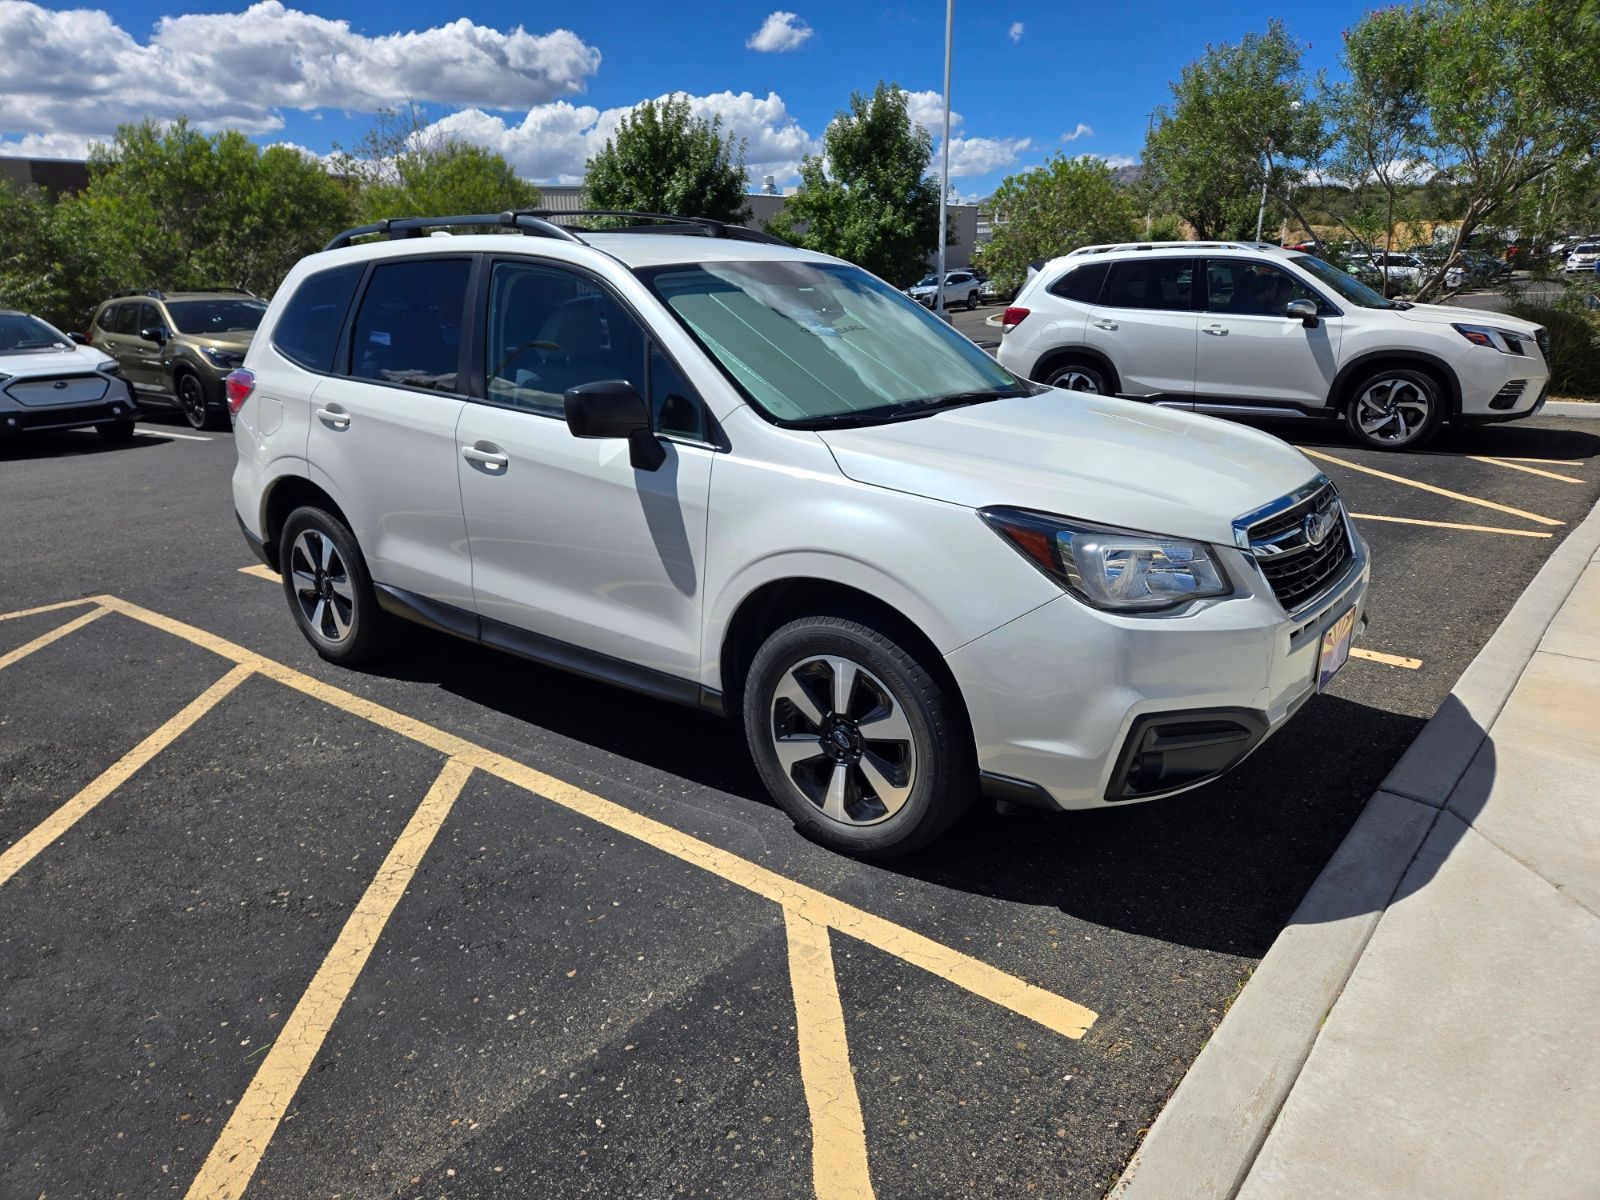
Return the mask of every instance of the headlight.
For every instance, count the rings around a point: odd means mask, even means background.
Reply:
[[[102,373],[112,375],[119,375],[122,370],[122,365],[117,359],[108,359],[96,365],[95,369]]]
[[[1027,559],[1080,601],[1102,610],[1137,613],[1169,609],[1196,599],[1232,595],[1233,586],[1210,548],[1201,542],[1142,534],[1011,508],[982,509],[981,517]]]
[[[1512,347],[1507,344],[1511,338],[1517,338],[1520,342],[1520,335],[1509,334],[1505,331],[1490,327],[1456,323],[1451,326],[1465,338],[1474,345],[1494,349],[1501,353],[1521,353],[1520,348]]]
[[[238,367],[243,363],[244,353],[209,347],[202,347],[202,354],[217,367],[230,369]]]

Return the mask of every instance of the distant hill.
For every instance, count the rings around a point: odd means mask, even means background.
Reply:
[[[1112,174],[1113,183],[1117,186],[1122,187],[1132,186],[1138,182],[1142,177],[1144,169],[1141,164],[1132,164],[1119,167],[1113,169]]]

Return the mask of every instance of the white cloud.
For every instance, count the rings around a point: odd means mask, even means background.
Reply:
[[[1081,137],[1094,137],[1094,130],[1087,123],[1079,122],[1071,132],[1063,134],[1060,140],[1064,143],[1069,143]]]
[[[943,112],[943,97],[940,91],[907,91],[908,114],[913,123],[921,126],[937,139],[942,134]],[[951,125],[952,131],[960,126],[963,119],[961,113],[951,110]]]
[[[1139,156],[1124,154],[1111,154],[1109,155],[1098,155],[1092,156],[1098,158],[1113,170],[1126,167],[1139,165]]]
[[[373,36],[355,33],[347,23],[288,8],[278,0],[261,0],[238,13],[190,14],[160,18],[148,42],[141,44],[102,10],[55,11],[26,0],[0,0],[0,129],[29,130],[32,134],[106,138],[119,122],[148,116],[162,121],[186,114],[204,130],[227,127],[258,135],[283,126],[280,110],[329,107],[364,113],[412,101],[515,109],[581,92],[587,78],[598,70],[600,53],[566,29],[535,35],[518,26],[506,33],[462,19],[428,29]]]
[[[478,144],[503,154],[521,176],[541,182],[571,184],[581,182],[586,161],[614,135],[623,117],[638,106],[601,109],[561,101],[532,107],[520,121],[512,122],[476,108],[453,113],[430,125],[422,135],[445,134]],[[722,92],[704,96],[687,96],[693,115],[707,119],[721,117],[722,131],[746,140],[746,169],[753,180],[769,173],[784,181],[795,176],[800,158],[819,149],[813,139],[788,111],[783,100],[773,92],[762,98],[749,93]]]
[[[1018,21],[1012,23],[1009,29],[1008,34],[1014,44],[1020,41],[1024,32],[1024,26],[1023,22]]]
[[[950,145],[950,174],[952,178],[986,175],[996,170],[1013,166],[1017,163],[1019,154],[1031,148],[1031,138],[1001,138],[971,137],[967,138],[952,138]]]
[[[762,52],[785,52],[797,49],[813,35],[813,29],[795,13],[781,10],[772,12],[765,20],[761,26],[746,42],[746,47]]]
[[[77,134],[50,133],[46,134],[27,134],[15,139],[0,138],[0,155],[50,159],[82,159],[87,157],[90,143],[88,138]]]

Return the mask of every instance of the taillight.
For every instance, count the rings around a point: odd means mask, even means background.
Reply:
[[[225,379],[226,399],[231,414],[237,415],[245,402],[254,390],[255,382],[254,372],[245,368],[238,368],[228,374]]]
[[[1008,331],[1018,325],[1029,315],[1031,310],[1027,308],[1013,306],[1006,309],[1002,316],[1001,324],[1004,331]]]

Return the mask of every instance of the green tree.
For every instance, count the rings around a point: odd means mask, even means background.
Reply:
[[[694,118],[688,97],[676,94],[659,101],[646,101],[622,120],[614,136],[586,164],[586,191],[589,204],[593,208],[650,212],[738,223],[748,220],[744,140],[722,135],[720,117]]]
[[[353,151],[338,149],[334,157],[335,171],[354,183],[358,213],[364,223],[401,216],[440,216],[490,213],[537,208],[540,191],[532,184],[520,179],[504,157],[483,147],[429,130],[421,112],[413,106],[403,110],[383,110]]]
[[[986,268],[1007,288],[1020,285],[1030,261],[1057,257],[1078,246],[1098,242],[1132,240],[1137,234],[1134,202],[1116,188],[1110,167],[1091,157],[1069,158],[1059,152],[1046,165],[1006,177],[994,192],[995,230],[983,256]]]
[[[33,313],[67,330],[81,330],[93,306],[113,285],[94,244],[93,231],[81,206],[70,200],[57,204],[43,191],[0,180],[0,308],[14,308]]]
[[[801,185],[769,227],[772,232],[800,246],[848,259],[895,285],[906,285],[924,272],[930,252],[937,247],[939,184],[927,175],[932,152],[930,135],[910,120],[905,91],[881,81],[869,96],[853,92],[848,110],[838,112],[824,134],[822,155],[805,157],[800,167]]]
[[[1301,51],[1280,22],[1272,21],[1265,35],[1247,34],[1238,45],[1210,46],[1202,57],[1184,68],[1180,80],[1172,85],[1173,105],[1157,109],[1142,159],[1165,206],[1190,224],[1199,238],[1216,238],[1241,222],[1247,209],[1253,233],[1257,194],[1264,183],[1310,232],[1309,226],[1293,203],[1289,187],[1303,173],[1292,165],[1315,161],[1323,151],[1322,119],[1315,103],[1306,101],[1307,82],[1301,69]]]

